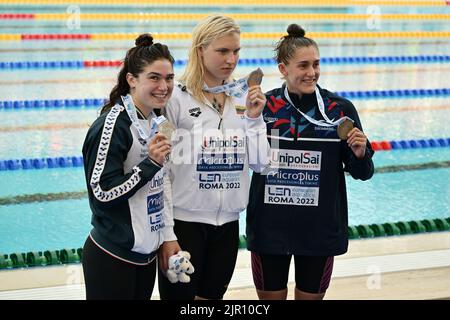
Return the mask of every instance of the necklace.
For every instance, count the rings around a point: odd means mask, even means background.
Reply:
[[[147,120],[148,119],[138,107],[136,107],[137,113],[143,118]]]
[[[212,104],[213,108],[214,108],[220,113],[222,113],[223,109],[223,105],[217,100],[215,96],[213,96],[213,100]]]

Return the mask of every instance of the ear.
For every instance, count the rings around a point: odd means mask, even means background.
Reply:
[[[197,48],[197,56],[201,59],[203,58],[203,54],[204,48],[205,47],[201,46]]]
[[[288,74],[286,66],[284,63],[279,63],[278,66],[278,68],[281,74],[285,77],[287,77]]]
[[[126,75],[126,79],[130,87],[130,89],[134,89],[136,87],[136,83],[137,79],[130,73],[128,72]]]

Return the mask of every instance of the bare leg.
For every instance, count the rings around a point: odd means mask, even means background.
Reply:
[[[270,291],[256,290],[257,292],[257,294],[260,300],[286,300],[288,292],[288,290],[287,288],[282,290],[276,291]]]
[[[319,293],[317,294],[313,293],[309,293],[299,290],[296,287],[295,289],[295,300],[323,300],[325,293]]]

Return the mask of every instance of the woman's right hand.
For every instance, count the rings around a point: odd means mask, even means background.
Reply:
[[[169,241],[163,242],[163,243],[159,249],[158,256],[159,263],[160,269],[165,273],[168,269],[168,261],[171,256],[181,251],[181,247],[179,246],[178,241],[174,240],[176,241]]]
[[[171,145],[168,138],[164,135],[161,133],[157,133],[156,135],[152,137],[148,146],[148,152],[149,158],[156,162],[162,167],[166,156],[170,153],[171,149]]]

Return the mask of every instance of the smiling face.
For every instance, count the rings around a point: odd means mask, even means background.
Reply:
[[[216,86],[229,79],[237,64],[239,59],[240,43],[240,36],[237,32],[232,32],[211,42],[208,46],[199,48],[199,54],[202,60],[204,71],[205,82],[210,86]]]
[[[172,63],[165,59],[159,59],[146,66],[137,78],[130,73],[127,74],[127,80],[130,86],[130,93],[136,106],[148,115],[153,109],[161,109],[166,105],[172,93],[174,84],[174,73]]]
[[[320,75],[320,59],[318,51],[314,46],[309,46],[305,47],[300,47],[295,50],[295,53],[289,61],[288,64],[281,63],[277,66],[283,75],[286,81],[289,91],[300,95],[313,93]]]

